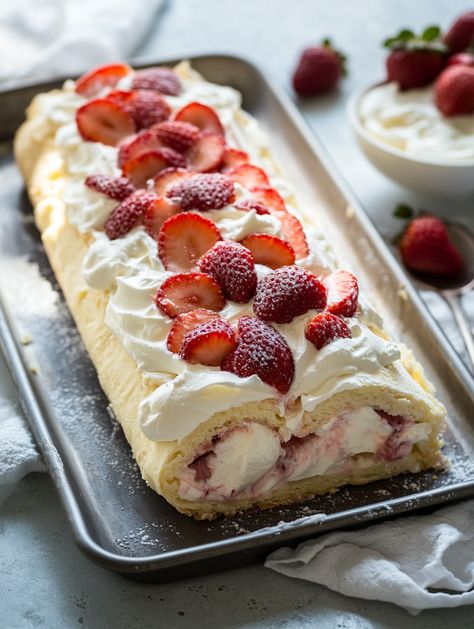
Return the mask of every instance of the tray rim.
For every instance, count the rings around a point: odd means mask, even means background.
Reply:
[[[0,297],[0,344],[13,377],[29,425],[41,450],[72,529],[74,539],[85,555],[103,567],[128,574],[135,574],[153,572],[176,566],[176,560],[186,557],[187,563],[217,557],[227,552],[238,552],[257,547],[281,546],[330,530],[354,526],[353,518],[357,515],[357,525],[374,523],[383,518],[409,513],[422,508],[466,498],[474,493],[474,479],[360,507],[328,515],[321,521],[315,521],[314,515],[288,522],[286,527],[269,527],[223,540],[142,557],[125,556],[105,549],[92,538],[72,486],[57,450],[30,380],[30,375],[21,355]],[[256,64],[243,56],[223,53],[188,55],[189,62],[208,59],[226,59],[249,66],[281,104],[296,127],[355,213],[362,225],[367,237],[396,279],[403,285],[413,305],[428,325],[429,331],[440,344],[452,364],[454,370],[474,403],[474,380],[459,356],[446,338],[413,284],[386,244],[368,215],[314,131],[284,89]],[[25,80],[7,89],[0,90],[0,100],[5,93],[51,86],[71,77],[47,78],[40,81]],[[136,58],[129,62],[135,67],[178,63],[182,59],[170,58]]]

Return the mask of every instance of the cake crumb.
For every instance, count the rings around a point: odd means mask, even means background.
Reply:
[[[355,212],[354,208],[351,206],[347,206],[345,214],[346,216],[346,218],[350,219],[354,217]]]
[[[31,344],[33,340],[32,336],[29,334],[23,334],[20,339],[20,343],[25,346]]]

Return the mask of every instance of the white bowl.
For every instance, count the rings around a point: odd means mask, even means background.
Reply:
[[[347,113],[359,145],[368,159],[377,169],[388,177],[403,185],[425,193],[447,197],[474,194],[474,160],[464,160],[458,163],[443,161],[435,158],[431,160],[424,158],[413,157],[403,151],[393,147],[374,137],[363,125],[360,118],[360,104],[362,98],[368,90],[372,89],[375,85],[356,91],[350,98],[347,108]]]

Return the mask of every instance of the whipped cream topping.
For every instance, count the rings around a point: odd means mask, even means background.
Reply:
[[[216,412],[249,402],[275,398],[275,391],[256,376],[241,378],[218,368],[186,363],[166,349],[166,337],[173,322],[156,308],[152,299],[156,290],[170,274],[163,267],[157,255],[157,244],[140,226],[118,240],[110,241],[100,229],[115,203],[85,186],[83,182],[88,175],[99,173],[119,174],[116,164],[117,149],[97,143],[83,141],[75,126],[75,110],[85,100],[73,92],[73,85],[68,81],[61,92],[42,95],[41,116],[45,118],[45,129],[51,134],[62,155],[67,176],[62,195],[69,221],[94,239],[84,260],[83,269],[85,280],[93,288],[110,292],[105,320],[148,380],[160,385],[140,405],[139,422],[143,431],[151,440],[169,440],[182,439]],[[287,325],[274,325],[288,342],[295,360],[296,375],[286,400],[278,396],[277,403],[283,414],[287,403],[302,398],[296,412],[286,413],[288,430],[297,431],[304,410],[313,410],[317,404],[338,391],[358,388],[382,368],[394,364],[401,371],[398,346],[372,333],[366,324],[373,323],[372,311],[364,306],[357,318],[347,320],[354,336],[350,339],[338,339],[319,351],[304,338],[304,326],[316,312],[310,311]],[[235,90],[205,82],[184,63],[177,70],[185,88],[180,96],[166,98],[174,109],[194,100],[199,100],[215,108],[225,128],[228,143],[249,152],[253,162],[265,168],[271,182],[284,198],[289,209],[301,219],[311,252],[307,258],[297,262],[314,273],[326,274],[335,268],[334,255],[327,240],[303,219],[294,205],[295,191],[282,178],[270,156],[268,142],[256,121],[240,109],[240,96]],[[204,214],[215,222],[223,237],[238,240],[253,232],[281,235],[279,221],[273,216],[238,210],[235,204]],[[242,305],[229,301],[220,314],[232,323],[245,314],[252,314],[252,301]],[[236,185],[236,203],[250,194],[242,186]],[[266,267],[256,265],[258,278],[271,270]]]
[[[372,88],[362,97],[359,107],[360,120],[369,133],[379,140],[414,157],[435,161],[458,163],[465,161],[474,162],[474,115],[445,118],[435,105],[433,87],[400,91],[397,83],[392,82]]]
[[[293,439],[285,443],[281,442],[278,433],[269,427],[250,421],[226,433],[205,453],[186,469],[180,479],[179,496],[188,500],[208,499],[213,500],[235,499],[261,496],[278,487],[281,483],[305,479],[310,477],[343,473],[350,474],[372,464],[373,458],[393,460],[407,456],[413,445],[427,439],[430,426],[407,421],[400,423],[397,430],[385,419],[371,407],[365,406],[351,412],[347,412],[333,418],[314,433],[300,439]],[[369,459],[359,455],[373,455]]]

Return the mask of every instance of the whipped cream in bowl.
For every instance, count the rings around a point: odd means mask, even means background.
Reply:
[[[424,88],[401,91],[396,83],[380,83],[362,89],[353,94],[349,102],[347,113],[359,145],[366,156],[377,169],[390,178],[405,186],[427,193],[447,197],[470,194],[474,192],[474,115],[447,118],[437,109],[434,99],[433,84]]]

